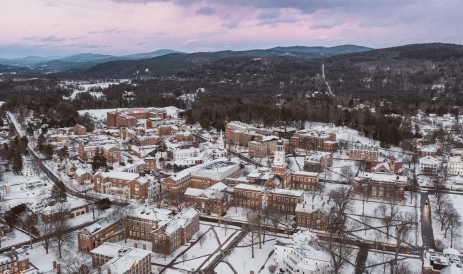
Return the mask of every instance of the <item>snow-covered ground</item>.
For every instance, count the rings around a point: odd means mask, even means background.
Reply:
[[[214,257],[220,254],[220,250],[226,247],[239,233],[239,228],[231,226],[226,227],[223,225],[219,226],[206,222],[201,222],[200,230],[195,237],[199,239],[204,236],[204,241],[201,245],[201,240],[195,243],[189,243],[181,247],[168,256],[152,252],[152,262],[156,264],[167,265],[171,262],[175,268],[182,269],[178,270],[169,269],[164,273],[184,273],[185,269],[187,271],[194,269],[205,268]],[[123,240],[119,242],[119,244],[133,247],[136,242],[140,248],[146,243],[146,249],[151,251],[152,247],[151,242],[145,241],[135,241],[127,238],[127,243]],[[164,267],[159,266],[153,266],[153,270],[159,270]]]
[[[109,87],[109,85],[119,85],[122,81],[126,81],[127,80],[123,80],[121,81],[113,81],[101,83],[85,83],[71,82],[67,82],[61,83],[61,86],[65,87],[69,85],[71,85],[74,87],[73,92],[69,97],[63,96],[64,101],[65,100],[72,100],[76,99],[77,94],[85,92],[89,92],[90,94],[91,95],[97,97],[95,98],[100,98],[105,95],[103,93],[98,91],[98,90],[103,89],[105,89]]]
[[[389,262],[394,258],[394,254],[386,252],[376,252],[370,250],[367,259],[366,264],[366,268],[369,272],[367,273],[375,274],[390,273],[390,266]],[[400,272],[402,273],[413,274],[417,274],[422,273],[422,262],[419,258],[410,256],[406,257],[399,255],[398,259],[400,263],[406,265],[408,268],[408,272]],[[343,271],[343,273],[349,273],[344,271]]]
[[[8,236],[6,236],[2,237],[1,243],[1,247],[0,248],[5,248],[25,242],[30,240],[30,236],[16,229],[13,229],[13,232],[8,234]]]
[[[441,241],[444,248],[449,248],[451,244],[450,235],[449,231],[447,234],[447,237],[445,237],[445,231],[441,231],[441,228],[439,222],[433,219],[431,219],[433,230],[434,235],[434,239],[437,246],[437,241]],[[455,209],[463,220],[463,196],[458,194],[448,194],[446,197],[453,205]],[[461,253],[463,250],[463,238],[459,237],[453,241],[453,248],[459,250]],[[433,195],[429,195],[430,200],[431,210],[434,202],[435,196]]]
[[[269,273],[268,268],[269,265],[275,265],[274,256],[273,257],[274,245],[277,239],[275,236],[267,236],[265,241],[262,245],[262,249],[259,249],[259,244],[255,242],[254,249],[254,258],[252,258],[252,252],[250,242],[250,236],[247,235],[224,261],[220,263],[215,270],[217,273],[230,274],[235,273],[230,269],[229,263],[235,269],[237,273],[250,273],[250,271],[254,271],[254,273]]]

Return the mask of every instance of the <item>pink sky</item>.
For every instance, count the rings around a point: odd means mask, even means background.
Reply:
[[[391,0],[385,1],[363,0],[196,0],[5,0],[0,2],[0,57],[8,58],[32,55],[47,56],[61,56],[85,52],[119,55],[152,51],[165,48],[187,52],[228,50],[239,50],[297,45],[312,46],[331,46],[343,44],[354,44],[379,48],[414,43],[438,42],[463,43],[463,0],[422,1],[414,0]]]

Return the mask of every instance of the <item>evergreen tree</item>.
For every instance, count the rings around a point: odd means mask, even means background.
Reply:
[[[93,172],[96,172],[98,169],[107,167],[107,160],[103,153],[103,149],[101,149],[97,148],[97,149],[94,156],[92,160],[92,166]]]
[[[50,158],[53,156],[53,149],[51,145],[49,143],[45,148],[45,153],[49,159]]]
[[[20,174],[22,170],[23,166],[23,162],[22,157],[19,151],[20,150],[15,150],[13,158],[13,172],[16,174]]]
[[[67,198],[66,189],[64,183],[61,181],[59,181],[53,185],[50,196],[50,202],[54,204],[57,203],[59,203],[66,202]]]
[[[57,153],[59,157],[64,158],[65,158],[69,157],[69,153],[68,148],[69,147],[65,146],[58,150],[58,153]]]
[[[45,144],[44,146],[46,140],[45,139],[45,138],[43,134],[40,134],[37,140],[37,147],[39,151],[43,151],[45,146]]]

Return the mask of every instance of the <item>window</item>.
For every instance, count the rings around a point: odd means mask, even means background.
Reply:
[[[372,187],[372,196],[376,196],[376,187]]]
[[[381,187],[379,189],[379,197],[383,197],[384,195],[384,189],[385,188]]]

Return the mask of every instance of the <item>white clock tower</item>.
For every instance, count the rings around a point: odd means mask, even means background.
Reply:
[[[288,178],[289,175],[285,157],[285,151],[283,142],[280,138],[277,143],[274,153],[274,159],[272,167],[272,173],[273,175],[277,175],[283,179],[283,183],[280,186],[283,188],[287,187],[286,186],[286,182]]]

